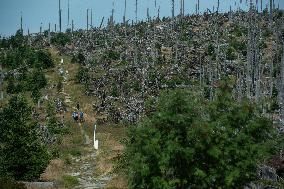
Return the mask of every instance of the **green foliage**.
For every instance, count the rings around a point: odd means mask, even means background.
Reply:
[[[41,96],[41,94],[39,90],[40,89],[34,88],[31,93],[31,98],[32,98],[34,103],[37,103]]]
[[[26,189],[25,185],[22,183],[17,183],[16,181],[8,180],[7,179],[3,180],[0,179],[0,189]]]
[[[257,164],[271,153],[277,142],[273,140],[274,132],[271,121],[258,115],[254,105],[247,102],[236,103],[231,97],[231,89],[226,84],[221,86],[221,91],[215,101],[209,103],[200,98],[201,94],[194,94],[188,91],[182,90],[177,90],[164,94],[160,99],[156,111],[153,115],[146,119],[136,127],[131,128],[128,134],[129,139],[126,145],[126,151],[124,156],[125,164],[127,167],[128,179],[130,188],[154,188],[158,189],[173,188],[178,188],[182,189],[191,188],[242,188],[243,186],[256,178],[256,174]]]
[[[44,74],[42,70],[34,69],[36,70],[24,71],[23,72],[20,77],[16,77],[16,78],[10,76],[8,79],[8,82],[6,90],[7,90],[7,93],[11,94],[15,94],[26,91],[31,91],[32,93],[32,98],[36,97],[40,96],[40,92],[39,90],[43,88],[47,85],[47,81]],[[36,100],[38,98],[34,99]]]
[[[66,175],[62,176],[62,178],[64,187],[68,188],[72,188],[79,184],[79,181],[77,177],[74,177],[69,175]]]
[[[50,53],[42,50],[41,50],[37,52],[37,58],[38,62],[40,65],[39,64],[38,68],[42,68],[45,69],[54,67],[54,63],[53,61]]]
[[[239,40],[236,38],[232,37],[230,40],[229,45],[230,43],[230,47],[232,47],[237,51],[243,54],[243,56],[246,56],[247,54],[247,49],[246,42],[244,41]],[[228,51],[230,50],[228,50],[227,53],[228,53],[232,53],[229,55],[230,58],[234,58],[235,60],[236,56],[237,55],[232,54],[233,53]]]
[[[81,66],[78,70],[78,71],[75,76],[76,82],[84,84],[88,83],[90,79],[90,76],[87,68]]]
[[[32,180],[38,178],[44,170],[48,164],[50,156],[46,148],[41,143],[36,133],[36,129],[37,123],[33,120],[31,116],[32,114],[31,109],[28,105],[26,100],[20,96],[15,96],[10,99],[9,104],[0,110],[0,123],[1,121],[0,130],[0,178],[10,178],[18,180]]]
[[[207,54],[211,56],[214,54],[215,54],[215,49],[212,43],[210,43],[207,48]]]
[[[64,131],[64,130],[60,125],[55,115],[56,115],[55,110],[55,104],[51,102],[48,102],[47,107],[47,112],[46,110],[48,119],[47,122],[47,127],[49,131],[52,135],[57,135],[57,136],[63,133]]]
[[[38,89],[44,88],[47,84],[47,81],[44,74],[41,70],[35,69],[37,70],[33,70],[33,71],[30,75],[27,82],[27,90]]]
[[[243,36],[247,34],[247,29],[246,28],[242,26],[236,25],[234,28],[233,32],[235,35],[235,36],[239,37]]]
[[[112,50],[108,50],[105,55],[105,59],[110,60],[119,60],[120,56],[121,55],[117,52]]]
[[[233,47],[229,47],[227,50],[226,54],[227,60],[235,60],[237,57],[235,53],[235,51]]]
[[[68,35],[68,34],[63,33],[59,32],[61,33],[56,33],[51,39],[51,43],[55,45],[64,46],[72,41],[71,40],[71,39]]]
[[[14,48],[17,48],[25,44],[25,40],[23,34],[21,30],[17,30],[16,34],[14,35],[16,36],[11,36],[11,37],[8,43]]]
[[[82,64],[84,63],[85,59],[85,58],[84,54],[80,51],[77,56],[77,61]]]
[[[269,28],[266,28],[265,30],[264,28],[263,37],[267,38],[271,36],[273,33]]]

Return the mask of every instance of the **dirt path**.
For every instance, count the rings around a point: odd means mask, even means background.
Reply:
[[[99,150],[95,150],[93,146],[93,132],[91,128],[95,122],[95,117],[92,106],[95,97],[86,96],[84,93],[84,87],[76,83],[74,79],[78,68],[77,64],[71,64],[69,59],[67,58],[62,65],[58,65],[55,70],[57,70],[61,67],[69,73],[67,79],[63,84],[63,90],[60,94],[63,98],[68,107],[69,112],[67,114],[65,118],[66,122],[70,122],[73,128],[72,134],[66,137],[66,141],[63,146],[68,152],[63,158],[57,161],[63,162],[65,157],[71,161],[69,162],[60,168],[63,170],[58,170],[58,175],[56,178],[60,180],[64,175],[67,175],[78,178],[79,184],[74,187],[76,189],[91,189],[108,188],[110,183],[116,176],[112,173],[113,163],[112,158],[114,158],[123,150],[118,140],[111,136],[116,136],[118,139],[117,133],[122,133],[119,128],[114,128],[114,130],[110,127],[98,126],[99,130],[96,134],[96,138],[99,137]],[[71,115],[72,111],[76,111],[76,103],[79,102],[81,108],[84,113],[85,122],[73,125]],[[52,84],[56,84],[54,80],[57,76],[56,72],[51,72],[49,77]],[[115,187],[109,186],[112,188],[122,188],[115,185]],[[59,59],[58,55],[54,54],[55,58]],[[71,152],[75,151],[75,155]],[[66,187],[69,189],[73,187]]]
[[[97,189],[104,188],[107,184],[112,178],[112,174],[101,175],[97,175],[96,165],[96,161],[97,153],[93,146],[93,136],[89,136],[88,132],[87,131],[87,127],[95,120],[91,119],[90,121],[90,116],[87,116],[89,112],[85,113],[85,122],[83,123],[78,123],[78,127],[80,128],[80,132],[83,137],[84,141],[82,147],[82,148],[84,152],[81,156],[77,157],[73,157],[72,160],[73,162],[69,172],[68,175],[72,176],[77,177],[79,181],[79,185],[78,185],[74,188],[79,189]]]

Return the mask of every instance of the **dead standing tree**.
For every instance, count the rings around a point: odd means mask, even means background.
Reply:
[[[87,16],[86,14],[87,18],[87,32],[89,28],[89,9],[87,9]]]
[[[284,125],[284,39],[282,39],[282,55],[280,69],[280,94],[279,92],[280,96],[280,104],[279,102],[280,108],[280,120],[283,127]]]
[[[251,98],[255,97],[253,98],[258,102],[261,96],[260,91],[260,81],[261,77],[260,64],[260,59],[261,59],[259,47],[260,35],[260,30],[257,24],[257,19],[256,11],[253,5],[252,0],[250,0],[250,8],[248,16],[249,16],[248,20],[249,24],[248,29],[248,41],[247,62],[246,84],[246,86],[247,98],[251,99]]]
[[[70,18],[70,11],[69,0],[68,1],[68,21],[67,25],[69,28]]]
[[[175,0],[172,0],[172,19],[174,19],[175,15]]]
[[[4,74],[2,68],[2,62],[0,62],[0,100],[2,101],[4,99],[3,90],[3,86]]]
[[[62,29],[62,24],[61,26],[62,22],[62,16],[61,18],[62,13],[61,4],[61,0],[59,0],[59,30],[61,33]]]

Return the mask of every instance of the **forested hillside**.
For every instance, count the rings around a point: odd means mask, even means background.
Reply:
[[[0,38],[0,185],[4,188],[23,188],[36,181],[41,182],[52,188],[141,188],[158,189],[175,188],[179,189],[196,188],[249,188],[253,189],[272,188],[284,188],[284,15],[284,11],[272,6],[261,11],[252,2],[248,11],[238,10],[222,13],[208,10],[201,14],[197,5],[196,14],[186,16],[182,5],[179,15],[172,13],[172,17],[148,16],[146,21],[115,23],[111,14],[106,27],[89,27],[85,30],[74,30],[73,26],[65,32],[53,32],[49,29],[36,34],[23,35],[23,28],[19,29],[14,36]],[[96,151],[93,146],[93,133],[95,127],[100,149]],[[73,113],[84,113],[84,118],[77,120],[72,118]]]

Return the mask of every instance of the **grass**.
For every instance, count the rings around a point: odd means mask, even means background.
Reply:
[[[82,154],[81,149],[79,148],[72,148],[70,149],[69,149],[68,153],[72,155],[73,156],[81,156]]]
[[[62,180],[63,184],[62,185],[66,188],[70,188],[74,187],[79,184],[79,182],[78,178],[73,176],[68,175],[64,175],[62,176]]]

